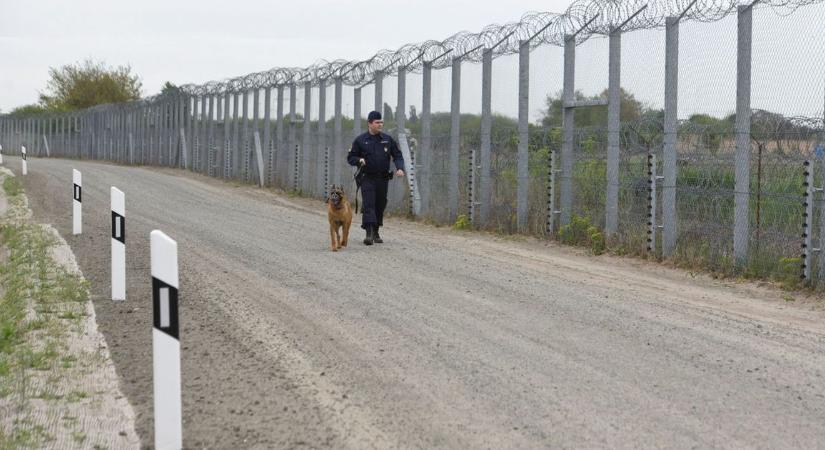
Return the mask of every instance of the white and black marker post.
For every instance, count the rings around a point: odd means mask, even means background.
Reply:
[[[21,153],[22,159],[21,163],[22,169],[22,175],[27,175],[27,151],[25,146],[21,146]]]
[[[151,267],[153,298],[153,318],[154,322],[153,337],[154,397],[154,418],[155,448],[160,449],[182,449],[182,414],[178,304],[178,268],[177,243],[159,230],[152,230],[150,237]]]
[[[112,225],[111,272],[112,300],[126,300],[125,265],[125,197],[124,193],[115,187],[111,187],[111,209]]]
[[[81,172],[73,168],[73,234],[77,235],[82,233],[82,183]]]
[[[1,144],[0,147],[0,164],[3,164],[3,159],[2,152],[3,148]]]

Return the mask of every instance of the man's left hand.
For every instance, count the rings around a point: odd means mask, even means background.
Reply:
[[[400,169],[398,170],[397,170],[395,175],[398,177],[403,177],[404,175],[404,171]]]

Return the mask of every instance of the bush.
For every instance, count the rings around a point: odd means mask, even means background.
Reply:
[[[467,215],[462,214],[457,217],[456,221],[453,226],[454,229],[459,230],[466,230],[471,228],[471,223]]]
[[[802,259],[798,257],[784,257],[779,260],[780,265],[779,272],[776,276],[776,278],[785,288],[792,289],[798,288],[805,281],[800,278],[802,271],[801,267],[802,263]]]
[[[605,241],[603,233],[596,227],[592,225],[588,219],[580,216],[574,215],[570,224],[561,227],[559,231],[559,240],[565,244],[589,247],[594,254],[602,254],[605,250]]]

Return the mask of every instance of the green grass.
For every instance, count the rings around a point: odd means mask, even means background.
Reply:
[[[88,285],[59,266],[50,258],[50,249],[55,243],[55,239],[38,225],[19,220],[19,215],[12,214],[23,210],[22,186],[16,178],[6,176],[2,184],[10,205],[9,215],[0,222],[0,239],[7,252],[7,256],[0,265],[0,282],[2,286],[2,297],[0,301],[0,396],[14,402],[18,417],[11,428],[0,429],[0,449],[29,448],[40,448],[53,439],[40,424],[34,423],[25,406],[31,397],[55,402],[65,397],[51,392],[31,392],[30,378],[42,371],[50,386],[62,380],[61,370],[74,366],[77,358],[67,353],[66,337],[70,326],[81,321],[85,314],[85,303],[88,299]],[[89,395],[83,392],[74,392],[69,395],[71,401],[80,401]],[[81,444],[86,437],[81,433],[76,436]],[[34,316],[26,318],[29,307],[34,311]]]
[[[71,391],[66,397],[67,401],[72,402],[78,402],[89,397],[89,394],[85,392],[81,391]]]
[[[9,197],[14,197],[23,193],[23,188],[21,183],[16,177],[6,176],[3,182],[3,186],[4,190]]]

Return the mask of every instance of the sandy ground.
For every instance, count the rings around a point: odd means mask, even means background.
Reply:
[[[498,238],[482,233],[463,233],[395,219],[386,222],[383,245],[363,247],[361,230],[355,226],[350,247],[339,253],[330,253],[323,204],[177,171],[125,167],[89,162],[31,159],[24,185],[37,221],[51,223],[67,240],[92,286],[99,327],[107,339],[125,393],[137,412],[137,431],[145,447],[152,443],[151,310],[149,232],[159,228],[178,241],[181,273],[181,332],[185,447],[192,448],[392,448],[696,447],[809,448],[825,446],[825,315],[820,299],[785,301],[786,294],[769,287],[718,281],[638,260],[589,256],[539,240]],[[109,187],[113,185],[126,192],[127,302],[109,300],[110,228]],[[71,168],[83,171],[84,234],[71,236]],[[7,165],[17,172],[19,160],[7,157]]]

